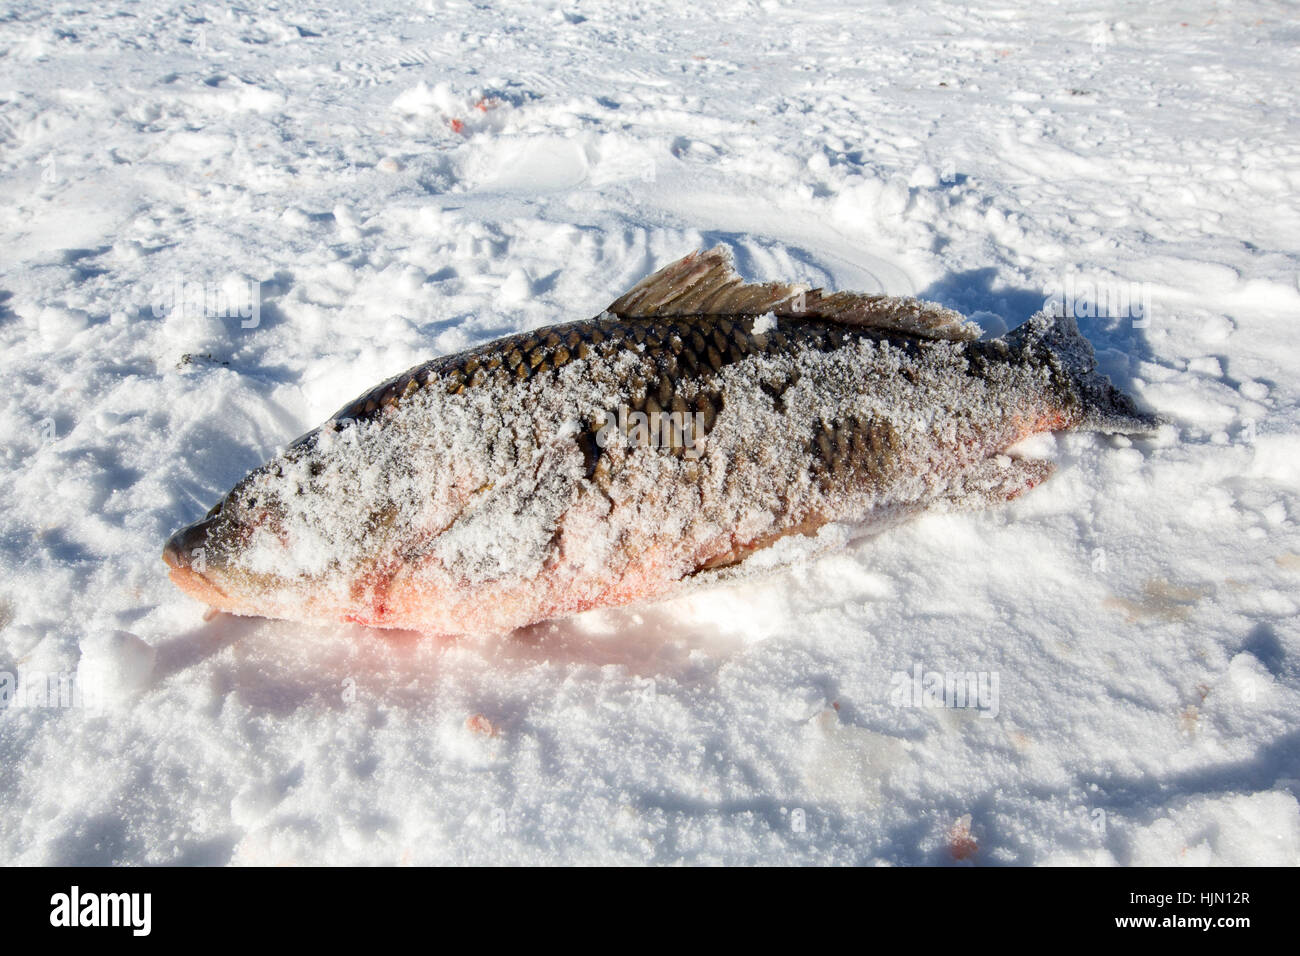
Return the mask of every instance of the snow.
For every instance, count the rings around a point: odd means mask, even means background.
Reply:
[[[136,694],[148,687],[157,656],[156,649],[134,634],[124,631],[90,633],[80,644],[80,655],[74,686],[86,695],[82,705],[92,708],[131,701]]]
[[[143,3],[25,4],[0,25],[0,469],[0,860],[9,863],[376,863],[491,862],[1289,864],[1300,862],[1297,790],[1300,430],[1297,396],[1300,220],[1295,28],[1275,5],[1041,3],[972,11],[934,2],[851,11],[823,0],[723,5],[369,3],[334,12],[293,0],[272,11]],[[657,265],[722,241],[749,278],[934,298],[1001,335],[1053,298],[1070,302],[1106,373],[1170,422],[1151,439],[1068,434],[1034,440],[1032,454],[1055,462],[1054,478],[1002,509],[930,516],[768,576],[731,581],[656,605],[595,612],[508,635],[437,641],[406,634],[204,615],[168,582],[158,553],[167,534],[203,513],[243,475],[367,388],[416,363],[509,333],[594,315]],[[998,687],[996,712],[890,700],[897,676],[918,669]],[[46,692],[62,679],[101,686],[78,703]],[[201,294],[178,305],[162,294],[177,282]]]

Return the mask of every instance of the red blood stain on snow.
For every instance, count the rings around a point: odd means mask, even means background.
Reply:
[[[955,860],[964,860],[973,856],[978,850],[978,845],[971,833],[971,818],[969,814],[954,822],[948,833],[948,848],[950,853]]]
[[[498,731],[488,718],[480,714],[469,716],[466,721],[466,727],[470,732],[486,736],[493,737],[497,735]]]

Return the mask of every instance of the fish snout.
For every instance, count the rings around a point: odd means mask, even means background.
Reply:
[[[215,540],[216,520],[212,517],[207,517],[181,529],[171,536],[164,546],[162,556],[169,569],[169,576],[172,582],[189,595],[219,610],[234,610],[236,606],[232,602],[223,582],[224,561],[222,551]]]
[[[167,540],[162,553],[163,560],[173,571],[182,570],[193,570],[201,574],[210,560],[208,544],[209,535],[214,523],[212,518],[208,517],[184,527],[176,532]]]

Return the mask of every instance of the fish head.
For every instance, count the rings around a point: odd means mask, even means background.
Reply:
[[[287,559],[291,549],[288,497],[302,495],[303,486],[295,477],[287,459],[281,458],[268,462],[244,478],[201,519],[178,530],[168,539],[161,554],[173,583],[192,596],[220,610],[244,614],[269,614],[278,603],[301,590],[302,582]]]
[[[166,543],[162,556],[177,587],[216,609],[238,614],[319,622],[380,619],[393,604],[389,583],[400,568],[418,559],[436,529],[450,524],[462,502],[453,483],[445,479],[445,456],[439,457],[441,445],[407,441],[405,431],[380,441],[377,423],[341,426],[333,421],[306,435],[238,482],[206,516],[174,533]],[[415,499],[420,505],[402,507]]]

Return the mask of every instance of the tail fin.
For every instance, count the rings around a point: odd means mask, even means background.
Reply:
[[[1080,331],[1073,317],[1040,312],[1024,324],[1005,335],[1004,340],[1011,348],[1044,358],[1059,375],[1067,393],[1065,397],[1081,404],[1080,418],[1075,428],[1112,433],[1138,433],[1152,431],[1163,422],[1158,416],[1140,410],[1131,397],[1116,388],[1106,376],[1097,371],[1097,362],[1093,346]]]

